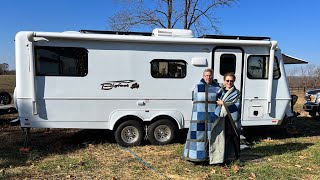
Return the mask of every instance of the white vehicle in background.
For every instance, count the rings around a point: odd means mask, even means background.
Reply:
[[[209,67],[214,69],[214,76],[219,82],[223,82],[223,75],[227,72],[234,72],[237,78],[235,85],[242,93],[242,105],[241,120],[243,126],[280,125],[285,117],[289,118],[293,116],[290,106],[291,97],[284,68],[284,60],[289,63],[304,62],[282,54],[276,42],[267,37],[227,36],[206,35],[198,38],[193,37],[192,31],[188,30],[166,29],[156,29],[151,33],[96,31],[64,32],[19,32],[16,36],[16,83],[15,100],[18,111],[21,128],[70,128],[93,129],[107,129],[115,131],[115,140],[122,146],[138,145],[146,135],[152,144],[164,144],[171,143],[176,137],[177,129],[189,128],[192,110],[192,92],[194,85],[201,79],[203,70]]]
[[[320,107],[319,109],[320,101],[320,89],[314,89],[312,90],[308,90],[305,95],[305,104],[304,102],[303,108],[305,111],[309,113],[309,115],[313,117],[317,115],[316,114],[320,115]]]

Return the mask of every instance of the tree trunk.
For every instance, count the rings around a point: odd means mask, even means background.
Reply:
[[[167,18],[168,22],[168,26],[167,26],[170,30],[172,27],[171,28],[172,24],[171,26],[172,15],[172,11],[173,11],[172,7],[173,9],[172,4],[172,0],[167,0],[168,10],[168,14]]]

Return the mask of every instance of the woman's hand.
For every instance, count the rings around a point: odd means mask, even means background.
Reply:
[[[223,101],[219,99],[215,102],[219,105],[223,105]]]

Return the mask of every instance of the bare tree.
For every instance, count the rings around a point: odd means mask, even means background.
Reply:
[[[7,74],[5,73],[9,71],[9,65],[7,63],[3,63],[1,64],[0,65],[0,75]]]
[[[305,66],[301,65],[299,69],[300,78],[298,79],[300,80],[298,84],[299,84],[299,86],[303,87],[301,88],[308,86],[309,82],[307,81],[309,80],[308,73],[308,68]],[[307,66],[309,66],[308,64]]]
[[[315,79],[315,83],[317,87],[320,87],[320,66],[317,66],[314,72]]]
[[[320,87],[320,65],[309,64],[307,65],[298,65],[286,66],[286,74],[288,78],[289,83],[289,87],[293,89],[302,89],[306,90],[311,89],[319,89]]]
[[[109,18],[108,22],[111,29],[120,31],[128,31],[132,28],[141,26],[151,28],[158,27],[171,29],[172,28],[194,29],[198,35],[209,30],[213,30],[217,33],[220,33],[219,26],[220,21],[215,14],[215,10],[220,7],[231,6],[238,1],[236,0],[181,0],[177,1],[169,0],[119,0],[121,1],[116,3],[124,4],[127,6]]]
[[[296,66],[289,68],[286,69],[286,74],[288,77],[289,82],[289,86],[292,88],[304,88],[308,89],[319,88],[320,86],[320,66],[312,64],[307,64],[309,65],[304,65]]]
[[[288,78],[289,87],[293,88],[298,87],[299,83],[299,78],[297,78],[298,74],[296,73],[298,73],[300,69],[296,66],[288,66],[286,67],[285,68],[286,74]]]

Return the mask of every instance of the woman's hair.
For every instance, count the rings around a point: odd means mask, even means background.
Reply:
[[[229,76],[233,77],[234,82],[236,79],[236,78],[233,72],[228,72],[224,74],[224,81],[228,75]]]
[[[213,76],[213,70],[210,68],[208,68],[204,70],[203,73],[204,74],[206,72],[210,72]]]

